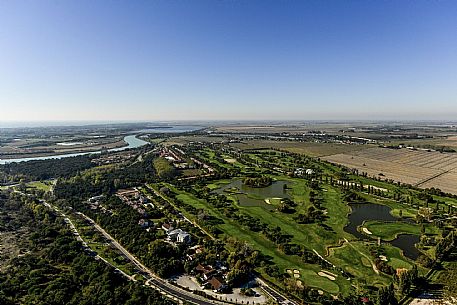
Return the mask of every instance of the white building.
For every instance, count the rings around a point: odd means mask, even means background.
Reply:
[[[191,235],[186,232],[180,229],[176,229],[168,232],[168,239],[173,242],[180,243],[184,243],[189,244],[191,241]]]

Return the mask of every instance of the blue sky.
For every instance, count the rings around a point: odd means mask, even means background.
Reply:
[[[447,1],[183,1],[0,1],[0,121],[130,120],[271,119],[457,119],[457,1]]]

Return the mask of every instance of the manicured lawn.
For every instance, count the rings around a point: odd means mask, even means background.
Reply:
[[[46,182],[36,181],[32,181],[34,182],[27,183],[27,187],[30,187],[45,191],[49,191],[51,188],[51,182]]]
[[[302,261],[300,257],[287,255],[280,251],[275,244],[259,233],[254,232],[241,226],[204,201],[195,197],[193,195],[177,189],[171,185],[167,185],[171,190],[177,193],[176,197],[198,209],[204,209],[212,215],[224,220],[224,224],[218,226],[224,233],[228,237],[235,237],[240,240],[244,240],[254,248],[270,258],[281,270],[292,269],[300,270],[300,279],[306,285],[322,289],[331,293],[337,293],[342,290],[340,286],[334,282],[317,274],[321,270],[320,266],[316,265],[307,264]],[[274,226],[278,225],[286,232],[295,236],[293,241],[302,244],[306,244],[312,239],[308,235],[308,230],[304,230],[297,224],[287,219],[291,215],[282,215],[278,212],[272,213],[265,209],[260,207],[246,207],[236,206],[241,210],[249,214],[257,217]],[[343,291],[349,291],[348,283],[344,283],[343,287]],[[276,284],[281,285],[281,283],[274,280]],[[319,248],[323,251],[323,245]]]
[[[417,212],[416,211],[412,209],[399,208],[395,208],[390,211],[392,216],[400,218],[400,210],[402,214],[401,218],[402,217],[407,218],[414,218],[417,214]]]
[[[363,242],[355,242],[351,241],[350,244],[346,243],[340,247],[330,249],[330,256],[332,257],[332,261],[338,266],[342,268],[347,272],[351,274],[357,278],[362,279],[368,283],[375,286],[382,286],[388,284],[390,277],[382,274],[376,274],[372,266],[372,261],[367,245]]]
[[[374,236],[379,237],[384,240],[389,241],[395,239],[398,234],[410,234],[421,235],[421,226],[417,224],[414,224],[402,222],[393,222],[371,221],[366,221],[363,226],[367,228]],[[425,234],[434,234],[438,233],[437,228],[429,225],[425,225]]]
[[[324,199],[323,207],[327,210],[327,217],[322,226],[316,223],[310,224],[298,224],[294,218],[297,214],[288,214],[258,206],[235,206],[242,212],[258,218],[272,226],[279,226],[282,231],[293,236],[292,242],[303,245],[310,250],[315,250],[320,254],[325,257],[327,253],[327,246],[336,245],[344,238],[354,240],[353,236],[342,229],[347,223],[347,215],[351,209],[340,199],[341,195],[338,189],[327,185],[323,185],[325,191],[321,192]],[[177,198],[199,209],[204,209],[214,216],[224,220],[224,224],[218,226],[227,237],[232,236],[245,241],[253,247],[269,257],[281,270],[292,269],[300,270],[300,279],[306,285],[322,289],[331,293],[340,292],[344,294],[349,293],[352,282],[339,275],[335,282],[316,274],[321,270],[320,266],[303,263],[299,257],[287,255],[280,251],[274,243],[265,238],[263,234],[254,232],[241,226],[204,201],[197,198],[191,194],[179,190],[170,185],[170,189],[177,193]],[[377,286],[388,284],[389,277],[375,273],[372,267],[372,259],[365,244],[357,241],[351,241],[351,245],[346,244],[342,247],[331,250],[330,255],[326,258],[334,264],[357,277],[364,278],[367,283]],[[288,192],[297,204],[297,212],[305,211],[309,205],[309,189],[303,179],[299,179],[287,177],[275,177],[279,180],[287,180],[290,188]],[[214,189],[230,181],[225,180],[211,183],[208,187]],[[398,258],[397,266],[401,264],[402,259]],[[280,285],[276,280],[270,279]]]

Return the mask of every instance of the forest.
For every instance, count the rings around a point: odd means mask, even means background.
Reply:
[[[71,305],[108,304],[138,304],[171,305],[175,303],[165,299],[156,291],[139,283],[129,281],[117,273],[114,269],[97,260],[82,249],[80,242],[76,241],[62,219],[46,208],[39,204],[16,194],[10,194],[2,193],[0,200],[0,209],[16,216],[15,222],[20,223],[30,231],[30,235],[27,241],[28,250],[26,255],[16,257],[9,262],[5,272],[0,272],[0,304],[10,305],[17,304],[67,304]],[[4,225],[0,224],[2,231]]]

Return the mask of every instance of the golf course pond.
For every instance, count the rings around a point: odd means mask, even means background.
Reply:
[[[390,214],[391,208],[387,206],[371,203],[360,203],[356,204],[350,204],[352,211],[348,218],[350,223],[343,229],[347,232],[359,239],[368,239],[368,236],[358,231],[358,227],[362,225],[364,221],[374,220],[391,222],[400,221],[412,223],[408,220],[400,220]],[[414,245],[420,241],[420,236],[411,234],[398,234],[396,238],[390,241],[384,241],[402,250],[405,257],[415,260],[420,255],[420,251]]]
[[[242,206],[258,206],[263,207],[269,210],[275,209],[275,206],[267,203],[266,201],[276,199],[286,198],[290,198],[290,196],[287,192],[286,187],[288,182],[282,181],[273,181],[271,185],[264,187],[257,188],[244,185],[241,179],[235,179],[229,183],[222,186],[214,190],[216,193],[228,195],[232,195],[238,199],[238,203]]]

